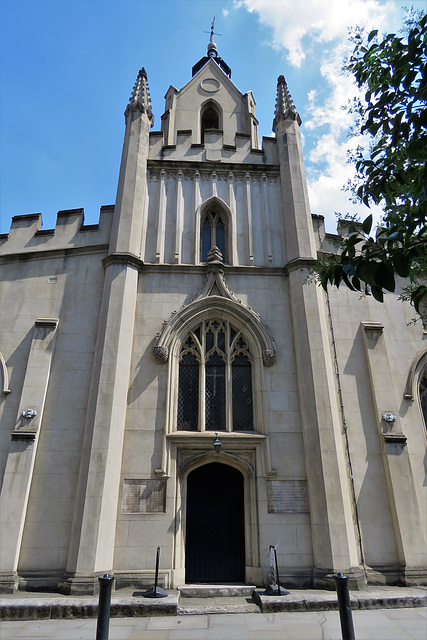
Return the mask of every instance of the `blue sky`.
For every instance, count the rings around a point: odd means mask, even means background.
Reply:
[[[297,109],[303,119],[302,132],[312,211],[326,216],[328,231],[335,231],[334,211],[367,213],[349,202],[347,193],[340,190],[353,171],[345,161],[348,146],[356,143],[348,140],[347,133],[351,120],[341,107],[356,91],[350,80],[340,76],[341,60],[348,50],[347,27],[355,24],[384,31],[395,31],[400,28],[403,12],[400,3],[390,0],[64,0],[3,0],[0,4],[0,190],[0,232],[8,232],[12,215],[42,212],[43,228],[54,228],[57,210],[83,207],[87,224],[97,222],[100,205],[114,204],[124,130],[124,111],[139,69],[143,65],[147,71],[155,119],[154,130],[160,129],[160,118],[164,110],[164,95],[171,84],[179,89],[191,78],[191,67],[205,54],[212,17],[216,17],[215,30],[222,35],[216,38],[219,53],[232,69],[232,80],[242,92],[253,90],[261,135],[270,136],[275,104],[277,76],[284,73]],[[425,10],[425,0],[410,3],[417,9]]]

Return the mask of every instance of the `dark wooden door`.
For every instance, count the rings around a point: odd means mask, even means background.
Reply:
[[[244,517],[244,499],[243,476],[239,471],[230,466],[218,463],[211,463],[196,469],[189,474],[187,481],[186,559],[186,582],[218,583],[237,582],[244,582],[245,578]]]

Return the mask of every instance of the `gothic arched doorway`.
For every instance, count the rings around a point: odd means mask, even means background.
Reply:
[[[186,582],[218,583],[235,582],[244,582],[245,578],[244,498],[243,475],[233,467],[218,463],[209,463],[194,470],[187,476],[186,558]]]

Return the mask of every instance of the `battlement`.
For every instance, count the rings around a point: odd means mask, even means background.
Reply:
[[[244,133],[236,133],[233,145],[224,143],[223,131],[219,129],[211,129],[205,131],[204,143],[200,144],[194,143],[192,130],[177,130],[176,144],[165,144],[164,136],[162,132],[155,131],[150,133],[150,144],[149,159],[156,160],[188,161],[201,162],[224,162],[228,163],[272,165],[278,164],[278,158],[275,138],[263,137],[262,144],[262,149],[253,149],[251,143],[251,135]]]
[[[0,256],[21,253],[77,248],[109,244],[110,234],[114,209],[114,205],[106,205],[100,207],[100,215],[98,224],[84,225],[84,208],[58,211],[55,228],[51,229],[42,229],[42,213],[35,213],[12,216],[9,233],[0,234]]]

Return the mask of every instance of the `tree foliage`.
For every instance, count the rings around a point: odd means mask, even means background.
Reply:
[[[384,291],[395,291],[395,275],[412,280],[410,298],[416,310],[427,300],[426,271],[427,236],[427,30],[427,15],[420,15],[412,24],[403,38],[391,33],[379,40],[377,31],[372,31],[365,40],[360,35],[356,38],[354,50],[346,65],[347,70],[354,75],[357,85],[365,94],[355,109],[358,116],[358,132],[370,136],[371,143],[368,155],[359,150],[354,160],[356,167],[356,179],[352,189],[355,196],[369,207],[373,203],[380,205],[384,210],[383,222],[374,239],[370,236],[373,220],[371,214],[359,225],[349,225],[349,235],[343,240],[340,253],[320,260],[315,269],[325,290],[331,284],[338,286],[343,282],[351,289],[360,291],[364,284],[369,285],[373,296],[382,303]]]

